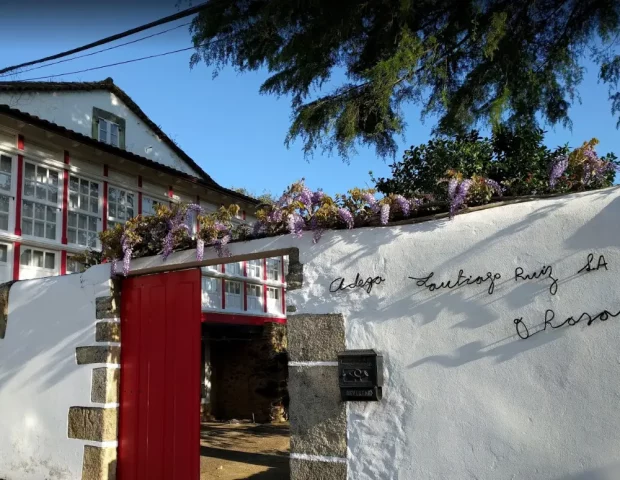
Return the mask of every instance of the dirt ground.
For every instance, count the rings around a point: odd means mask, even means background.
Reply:
[[[243,479],[260,480],[286,480],[290,479],[289,466],[289,427],[287,423],[267,425],[258,425],[247,423],[202,423],[201,428],[201,480],[239,480]]]

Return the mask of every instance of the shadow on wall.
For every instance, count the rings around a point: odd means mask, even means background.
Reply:
[[[19,377],[21,383],[15,387],[20,388],[27,385],[41,392],[51,388],[65,377],[76,370],[75,347],[81,345],[88,345],[94,341],[94,324],[82,327],[85,323],[74,319],[92,318],[95,322],[95,311],[94,298],[92,303],[66,301],[70,298],[78,298],[83,295],[81,274],[62,277],[64,281],[58,281],[58,277],[19,282],[13,285],[10,294],[10,312],[5,339],[0,340],[0,386],[7,386],[15,377]],[[14,297],[17,289],[19,296]]]
[[[618,480],[620,477],[620,463],[616,463],[611,465],[574,474],[572,474],[555,479],[557,480]]]
[[[495,283],[495,291],[489,296],[486,283],[474,291],[469,289],[439,290],[433,291],[407,284],[386,303],[375,295],[360,295],[356,300],[355,311],[376,311],[375,319],[367,323],[368,332],[372,332],[374,326],[400,319],[408,312],[411,320],[421,326],[429,324],[447,313],[460,316],[459,321],[447,328],[472,330],[488,326],[495,322],[508,320],[499,317],[492,306],[496,302],[505,302],[513,311],[529,306],[541,295],[548,294],[552,282],[547,278],[515,284],[514,270],[501,272],[502,278]],[[523,342],[511,327],[512,334],[489,344],[477,341],[464,344],[450,354],[429,356],[418,360],[407,367],[413,368],[426,363],[435,363],[448,367],[456,367],[488,357],[494,358],[498,364],[513,359],[521,353],[540,347],[561,338],[565,331],[558,330],[552,335],[536,335]],[[437,274],[442,273],[438,281],[457,278],[458,265],[471,264],[472,259],[496,245],[518,235],[536,222],[544,229],[545,219],[555,216],[573,197],[546,199],[537,204],[524,204],[519,208],[528,208],[532,211],[518,222],[508,226],[479,241],[462,252],[449,256],[433,269]],[[616,198],[601,209],[596,216],[588,221],[584,214],[583,225],[570,237],[564,240],[564,245],[575,253],[560,252],[556,257],[545,260],[547,265],[556,265],[572,257],[584,255],[583,247],[594,250],[609,247],[617,248],[620,226],[617,221],[620,198]],[[313,246],[311,252],[318,254],[340,242],[364,244],[353,253],[335,262],[339,269],[354,267],[364,256],[375,255],[379,248],[395,240],[401,230],[397,228],[384,228],[381,235],[372,234],[370,229],[362,229],[347,234],[345,239],[333,236]],[[606,202],[609,195],[618,193],[616,187],[599,191],[586,192],[580,195],[592,202]],[[416,232],[429,233],[439,231],[446,224],[447,220],[427,222],[416,226]],[[579,277],[576,273],[566,276],[555,274],[558,279],[558,289],[565,287]],[[326,299],[316,298],[310,308],[321,309],[321,304]],[[482,274],[496,266],[484,264],[476,274]],[[410,274],[422,276],[431,272],[419,271]],[[334,294],[349,296],[349,291]],[[414,257],[418,254],[413,249],[410,256]],[[378,264],[376,273],[383,271]],[[502,287],[510,287],[503,294]],[[539,317],[542,326],[543,319]]]

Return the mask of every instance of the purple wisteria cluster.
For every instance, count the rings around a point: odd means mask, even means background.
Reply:
[[[558,179],[562,176],[568,167],[569,163],[568,155],[563,155],[555,158],[551,163],[549,170],[549,186],[553,189],[557,184]]]
[[[448,196],[450,204],[450,218],[452,218],[465,202],[469,190],[473,182],[471,179],[460,180],[453,178],[448,181]]]

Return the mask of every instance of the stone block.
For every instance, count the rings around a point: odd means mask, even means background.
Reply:
[[[347,480],[347,468],[346,463],[341,463],[323,462],[294,459],[290,459],[290,480]]]
[[[120,346],[85,346],[85,347],[76,347],[76,356],[77,364],[81,365],[84,364],[103,363],[114,364],[120,364]]]
[[[82,480],[116,480],[117,460],[117,448],[104,448],[92,446],[85,446],[84,449],[83,461]]]
[[[288,345],[289,357],[291,361],[337,361],[337,354],[345,349],[345,336],[344,317],[340,314],[299,314],[288,316],[287,322],[288,326]]]
[[[118,409],[114,408],[84,407],[70,407],[68,418],[68,437],[76,439],[98,441],[116,441],[118,438]]]
[[[347,446],[346,437],[346,410],[345,403],[341,402],[338,381],[337,367],[325,366],[315,367],[289,367],[289,413],[291,433],[291,452],[315,455],[339,457],[346,457]]]
[[[11,287],[16,281],[10,281],[0,285],[0,339],[3,339],[5,336],[7,327],[8,319],[8,312],[9,292]]]
[[[300,263],[299,258],[299,251],[297,248],[293,248],[289,253],[289,259],[288,272],[286,276],[287,290],[291,291],[294,290],[301,289],[303,285],[303,264]]]
[[[95,403],[119,403],[120,374],[120,368],[95,368],[92,372],[91,401]]]
[[[120,322],[98,322],[96,325],[96,342],[121,342],[121,327]]]
[[[119,318],[120,316],[120,305],[119,296],[107,296],[105,297],[100,297],[96,298],[96,319]]]

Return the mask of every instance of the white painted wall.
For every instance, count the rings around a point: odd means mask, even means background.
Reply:
[[[195,176],[199,176],[198,172],[188,165],[149,128],[117,97],[113,93],[103,90],[98,91],[54,92],[0,92],[0,104],[4,104],[47,120],[89,137],[92,137],[92,120],[93,106],[114,114],[126,120],[126,149],[133,153]]]
[[[84,441],[68,439],[68,414],[70,406],[90,406],[91,370],[102,365],[77,365],[75,358],[75,347],[93,345],[95,341],[95,297],[109,295],[109,264],[90,268],[86,273],[18,282],[10,290],[8,325],[5,338],[0,341],[0,478],[8,480],[60,480],[81,478]]]
[[[586,326],[585,322],[539,333],[525,340],[518,338],[513,320],[522,317],[532,332],[543,322],[546,309],[555,310],[556,324],[587,311],[594,315],[606,309],[614,313],[620,310],[620,189],[611,189],[490,209],[457,217],[454,221],[442,220],[407,226],[328,232],[315,246],[309,233],[299,241],[289,236],[231,245],[233,255],[299,246],[304,267],[304,289],[288,292],[288,302],[304,313],[344,313],[347,349],[374,348],[385,355],[385,398],[380,403],[348,403],[349,478],[357,480],[395,479],[406,480],[509,480],[617,480],[620,476],[620,349],[620,317]],[[488,283],[432,292],[417,285],[409,276],[421,277],[435,271],[437,281],[455,279],[461,268],[469,275],[501,274],[492,296],[487,291]],[[339,276],[351,281],[357,275],[386,278],[368,294],[360,289],[333,294],[329,292],[330,283]],[[556,296],[549,294],[550,280],[514,281],[515,268],[523,267],[526,274],[537,270],[549,264],[559,282]],[[577,275],[590,252],[604,255],[609,269]],[[168,258],[169,263],[195,260],[195,252],[181,252]],[[159,264],[159,257],[134,261],[132,269]],[[216,258],[211,250],[204,258]]]

